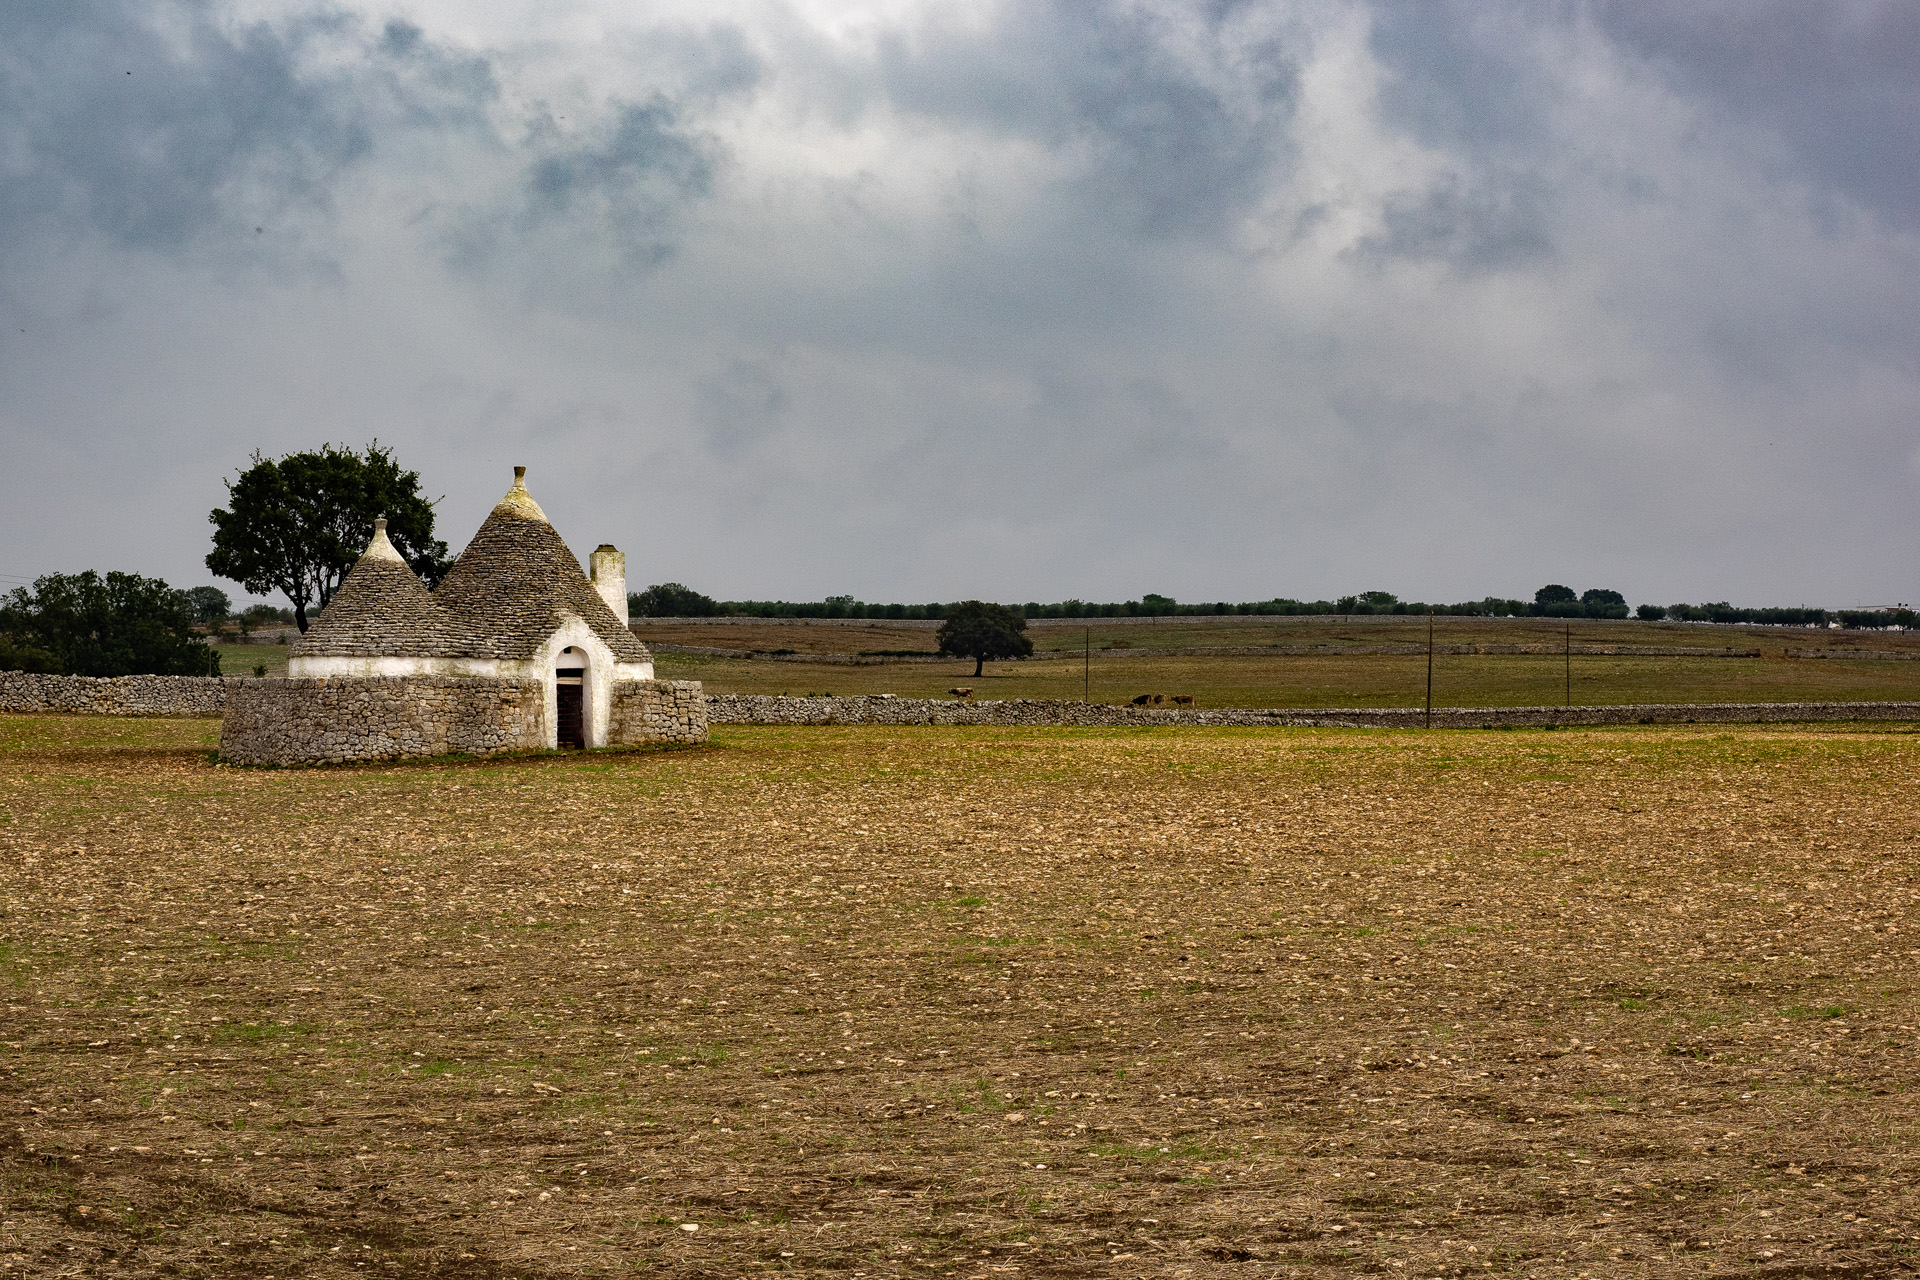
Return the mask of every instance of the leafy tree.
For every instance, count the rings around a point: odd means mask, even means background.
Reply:
[[[1533,616],[1566,617],[1583,617],[1584,610],[1580,604],[1578,595],[1570,588],[1560,584],[1550,584],[1539,589],[1535,594],[1534,601],[1529,611]]]
[[[215,625],[227,619],[231,613],[231,603],[228,594],[213,586],[201,586],[188,589],[185,593],[195,621],[202,624]]]
[[[715,616],[720,612],[719,605],[712,599],[682,584],[671,582],[649,586],[646,590],[628,595],[630,615],[641,617],[702,617]]]
[[[1583,592],[1580,597],[1580,604],[1586,616],[1594,618],[1625,618],[1628,612],[1625,597],[1618,591],[1594,588]]]
[[[115,572],[102,576],[90,571],[73,575],[46,575],[36,580],[32,589],[17,588],[0,601],[0,632],[10,637],[12,648],[44,656],[45,665],[60,673],[91,676],[115,676],[135,674],[202,675],[219,674],[219,655],[193,632],[193,611],[186,594],[157,579]]]
[[[1013,610],[1001,605],[972,600],[951,606],[937,634],[938,652],[944,655],[970,657],[976,660],[975,677],[981,676],[985,660],[1029,657],[1033,651],[1032,640],[1025,635],[1027,621]]]
[[[1667,615],[1667,607],[1650,604],[1642,604],[1636,607],[1636,616],[1642,620],[1655,621],[1663,620]]]
[[[361,453],[327,444],[315,452],[297,453],[272,461],[255,452],[252,466],[227,483],[230,508],[209,513],[216,530],[206,566],[218,575],[242,583],[249,592],[281,591],[291,602],[299,630],[307,630],[309,605],[324,607],[370,539],[375,518],[386,516],[388,537],[415,572],[435,586],[451,566],[445,543],[433,538],[434,504],[420,495],[418,473],[402,470],[392,453],[374,441]]]

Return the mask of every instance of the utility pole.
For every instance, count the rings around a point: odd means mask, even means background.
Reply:
[[[1434,626],[1434,614],[1430,608],[1429,615],[1429,633],[1427,639],[1427,667],[1425,721],[1425,728],[1432,729],[1433,690]]]
[[[1571,675],[1570,652],[1570,620],[1565,625],[1564,657],[1565,667],[1565,704],[1569,709],[1571,705]]]
[[[1083,658],[1083,703],[1090,705],[1090,625],[1083,627],[1083,639],[1084,643]]]

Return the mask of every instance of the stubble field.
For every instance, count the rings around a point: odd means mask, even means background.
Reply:
[[[5,1055],[0,1274],[235,1276],[999,1276],[1886,1275],[1911,1271],[1920,1210],[1915,1061],[1916,739],[1909,726],[1418,733],[1293,730],[724,729],[707,748],[301,772],[212,765],[212,722],[0,716],[0,975]]]

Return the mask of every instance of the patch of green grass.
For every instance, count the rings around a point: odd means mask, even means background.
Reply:
[[[1839,1019],[1848,1015],[1851,1011],[1845,1006],[1835,1004],[1823,1006],[1789,1006],[1781,1010],[1783,1016],[1797,1019],[1810,1020],[1814,1019],[1825,1020]]]

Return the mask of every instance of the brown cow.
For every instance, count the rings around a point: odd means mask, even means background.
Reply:
[[[973,692],[973,687],[956,687],[950,689],[948,692],[955,697],[962,699],[969,698]]]
[[[1172,695],[1172,701],[1176,706],[1191,707],[1195,701],[1192,695]]]
[[[1143,694],[1131,699],[1132,705],[1139,707],[1145,707],[1152,699],[1154,695],[1148,694]]]

